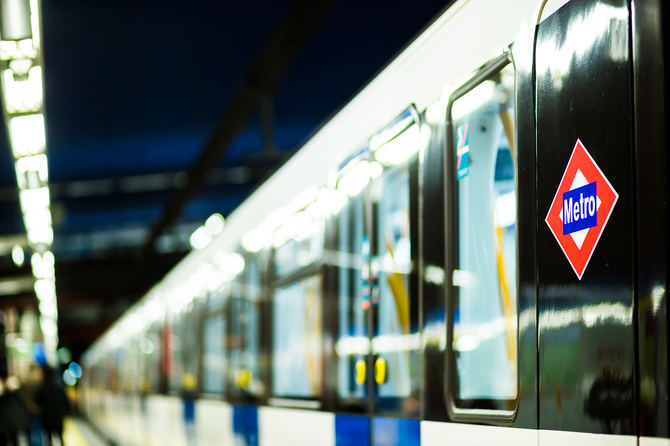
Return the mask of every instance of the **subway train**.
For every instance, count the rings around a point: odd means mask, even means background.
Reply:
[[[118,444],[153,445],[470,445],[670,445],[668,382],[668,206],[662,0],[461,0],[453,3],[326,124],[285,164],[230,215],[220,233],[187,256],[85,352],[81,396],[82,410],[91,421]]]

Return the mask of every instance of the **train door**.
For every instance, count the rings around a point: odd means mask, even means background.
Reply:
[[[369,281],[371,312],[371,364],[370,387],[372,391],[371,412],[372,445],[397,445],[418,446],[420,442],[420,424],[418,419],[420,411],[419,353],[420,349],[418,275],[419,256],[418,249],[418,204],[419,200],[418,177],[418,160],[423,137],[421,118],[412,105],[396,119],[374,136],[370,142],[371,165],[377,170],[368,188],[368,224],[370,259]]]
[[[337,415],[336,420],[337,438],[351,438],[351,444],[390,445],[418,445],[420,440],[419,420],[419,330],[417,280],[418,245],[418,154],[421,142],[419,116],[414,108],[410,108],[370,140],[370,144],[345,162],[340,168],[338,188],[350,195],[347,203],[335,218],[336,233],[334,239],[337,291],[337,339],[335,346],[336,376],[332,379],[336,410],[361,413],[365,416]]]
[[[539,24],[535,41],[537,184],[537,241],[539,362],[539,411],[540,445],[577,444],[637,444],[636,400],[638,396],[636,385],[635,205],[632,84],[630,3],[625,0],[572,0]]]
[[[423,194],[423,265],[423,334],[425,423],[422,427],[422,438],[432,444],[449,437],[455,444],[489,444],[493,441],[500,445],[537,444],[535,241],[535,153],[532,99],[532,47],[520,44],[478,69],[474,76],[451,94],[446,112],[446,130],[441,143],[439,137],[429,145],[422,162]]]

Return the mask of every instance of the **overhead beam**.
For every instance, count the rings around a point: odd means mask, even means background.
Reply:
[[[96,197],[118,195],[129,195],[177,189],[184,186],[188,175],[186,171],[175,171],[115,177],[57,182],[50,184],[50,194],[53,200],[66,200],[90,197]],[[216,186],[239,185],[255,183],[264,178],[268,173],[269,168],[261,165],[252,167],[244,166],[232,166],[212,169],[208,174],[204,183],[208,186]],[[18,202],[16,186],[0,187],[0,202]],[[28,243],[23,235],[24,244]]]
[[[236,92],[201,151],[195,163],[190,167],[185,185],[175,193],[164,209],[161,219],[154,225],[145,247],[145,254],[151,252],[158,237],[177,220],[186,204],[196,195],[206,178],[208,171],[214,167],[255,115],[265,98],[272,96],[276,92],[280,79],[302,50],[311,39],[335,4],[336,0],[294,0],[282,22],[258,59],[248,68],[243,83]]]

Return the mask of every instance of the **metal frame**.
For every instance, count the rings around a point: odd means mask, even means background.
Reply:
[[[457,237],[454,210],[455,202],[455,179],[453,174],[455,147],[453,132],[452,108],[455,101],[468,93],[483,82],[509,65],[514,64],[511,52],[506,50],[504,53],[481,67],[473,77],[451,94],[446,108],[446,152],[444,157],[445,189],[445,258],[446,262],[445,275],[445,288],[447,332],[447,345],[445,375],[446,384],[445,389],[448,414],[450,419],[456,421],[484,422],[495,423],[512,423],[518,410],[519,392],[513,402],[514,410],[464,409],[457,407],[454,396],[455,378],[452,372],[455,362],[454,354],[452,346],[453,338],[455,299],[452,274],[455,265],[456,243]],[[517,353],[517,389],[519,389],[519,357]],[[517,345],[519,345],[519,334],[517,329]],[[518,271],[517,273],[517,291],[518,289]]]

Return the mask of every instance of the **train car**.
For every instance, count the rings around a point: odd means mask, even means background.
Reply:
[[[662,4],[660,0],[458,0],[450,6],[228,218],[225,228],[208,246],[193,251],[86,352],[82,395],[84,413],[118,444],[152,445],[211,444],[252,445],[499,445],[669,445],[667,280],[668,210]]]

